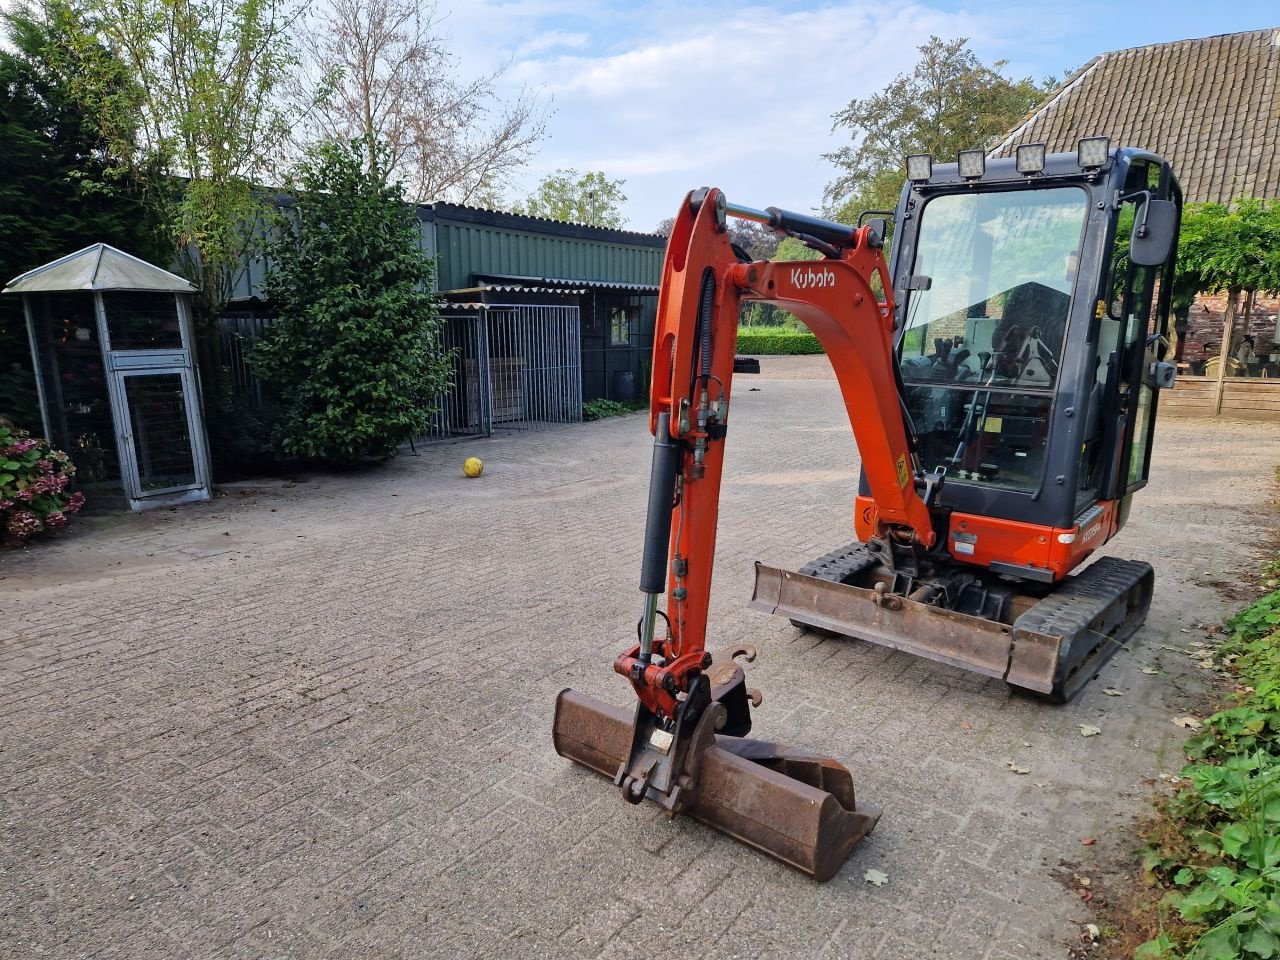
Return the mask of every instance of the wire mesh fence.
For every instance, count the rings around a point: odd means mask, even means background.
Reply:
[[[488,305],[479,309],[446,311],[441,318],[438,349],[449,358],[450,386],[432,400],[434,411],[424,432],[413,442],[426,442],[473,436],[490,436],[496,431],[541,429],[553,424],[582,421],[582,360],[579,307],[572,305]],[[248,313],[227,312],[219,320],[223,361],[236,394],[255,408],[262,407],[264,387],[247,360],[254,340],[261,336],[270,319]]]
[[[582,413],[582,383],[579,309],[575,306],[516,305],[491,307],[445,318],[440,345],[451,353],[451,386],[434,400],[437,410],[421,440],[426,441],[478,435],[489,436],[496,431],[540,429],[552,424],[580,422]]]

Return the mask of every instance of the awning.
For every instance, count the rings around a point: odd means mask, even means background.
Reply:
[[[490,293],[517,293],[551,295],[579,296],[589,292],[580,282],[577,287],[532,286],[523,284],[479,282],[477,286],[441,291],[441,296],[472,295]],[[564,281],[569,284],[573,281]]]
[[[545,291],[550,287],[573,287],[582,288],[586,291],[602,291],[626,293],[643,296],[653,296],[659,293],[658,285],[605,280],[538,277],[511,275],[501,275],[477,273],[472,275],[476,282],[483,284],[513,284],[528,288]]]

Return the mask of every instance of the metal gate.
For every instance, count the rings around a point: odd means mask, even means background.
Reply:
[[[436,440],[468,436],[491,436],[495,431],[543,429],[549,425],[582,421],[582,399],[580,319],[578,306],[514,305],[487,305],[483,308],[444,315],[439,348],[450,353],[451,386],[434,400],[437,410],[420,440]]]

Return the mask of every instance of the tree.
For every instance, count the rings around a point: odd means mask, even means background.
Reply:
[[[731,243],[745,252],[754,260],[771,260],[777,252],[781,238],[779,234],[755,222],[731,217],[726,223]],[[660,221],[654,232],[663,236],[669,236],[676,218],[670,217]]]
[[[1173,298],[1174,309],[1189,307],[1198,292],[1228,293],[1224,322],[1223,351],[1230,356],[1240,297],[1244,295],[1243,329],[1247,331],[1250,312],[1257,292],[1273,294],[1280,289],[1280,201],[1266,201],[1253,198],[1241,198],[1229,205],[1210,203],[1188,205],[1183,211],[1179,237]]]
[[[574,168],[562,168],[545,177],[523,205],[516,205],[516,212],[528,215],[601,227],[620,228],[627,222],[621,211],[621,206],[628,198],[621,192],[626,180],[610,180],[601,171],[591,171],[581,174]]]
[[[163,248],[144,198],[144,184],[132,176],[101,130],[100,118],[83,107],[73,96],[73,77],[67,73],[67,39],[45,11],[18,7],[0,17],[10,49],[0,49],[0,183],[0,236],[22,241],[0,243],[0,284],[27,270],[98,241],[109,243],[146,259],[156,258]],[[0,296],[0,415],[33,428],[40,420],[20,297]],[[120,130],[122,139],[128,140],[128,130]]]
[[[105,137],[119,156],[129,156],[138,167],[152,166],[183,181],[180,189],[152,193],[171,233],[184,273],[201,288],[204,321],[214,318],[230,295],[240,263],[257,244],[263,205],[253,186],[272,173],[287,132],[286,118],[276,96],[282,81],[296,61],[291,39],[292,14],[285,0],[74,0],[76,7],[61,2],[57,9],[61,28],[73,41],[68,65],[74,72],[76,98],[95,112]]]
[[[408,0],[329,0],[300,32],[303,67],[289,85],[291,98],[304,119],[296,135],[303,144],[326,138],[364,140],[370,158],[384,155],[375,145],[385,142],[388,169],[376,171],[382,177],[404,180],[410,197],[424,201],[446,199],[464,203],[498,195],[513,171],[526,164],[545,135],[547,111],[542,98],[525,92],[509,103],[498,100],[494,85],[505,70],[463,81],[456,76],[455,61],[438,32],[440,21],[435,4]]]
[[[934,35],[919,49],[921,57],[910,74],[900,74],[880,92],[851,102],[834,116],[833,129],[848,129],[854,142],[826,155],[842,172],[826,189],[825,204],[838,220],[853,222],[864,209],[894,209],[904,180],[904,156],[913,153],[929,153],[946,160],[953,159],[960,149],[990,148],[1044,99],[1056,84],[1056,80],[1011,79],[1002,74],[1007,60],[985,65],[967,48],[968,38],[944,41]]]
[[[438,347],[439,320],[431,287],[433,263],[419,248],[419,223],[399,184],[391,186],[369,170],[382,168],[388,157],[369,157],[363,140],[319,144],[292,172],[288,184],[294,203],[278,220],[279,239],[269,246],[266,291],[279,312],[251,355],[255,368],[279,395],[281,408],[273,433],[273,445],[284,456],[318,458],[342,464],[393,453],[397,446],[425,429],[435,397],[447,386],[448,364]]]

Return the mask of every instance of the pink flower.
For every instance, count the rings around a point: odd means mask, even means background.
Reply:
[[[19,500],[26,501],[30,501],[36,492],[34,488],[28,487],[17,492],[16,497]]]
[[[59,511],[52,511],[45,516],[44,521],[47,527],[54,529],[66,527],[70,522],[68,517],[63,513]]]
[[[42,530],[44,525],[36,514],[27,510],[14,511],[7,525],[7,530],[11,535],[20,539],[29,538]]]
[[[36,493],[43,494],[59,493],[65,489],[70,482],[70,477],[66,475],[59,475],[47,474],[38,478],[32,486]]]
[[[83,506],[85,502],[85,497],[82,492],[77,491],[72,493],[64,510],[68,513],[73,513],[79,511]]]
[[[36,465],[38,469],[47,474],[51,474],[54,468],[53,463],[48,459],[39,459]]]
[[[14,503],[11,499],[4,499],[0,501],[0,510],[7,510],[13,507]]]

